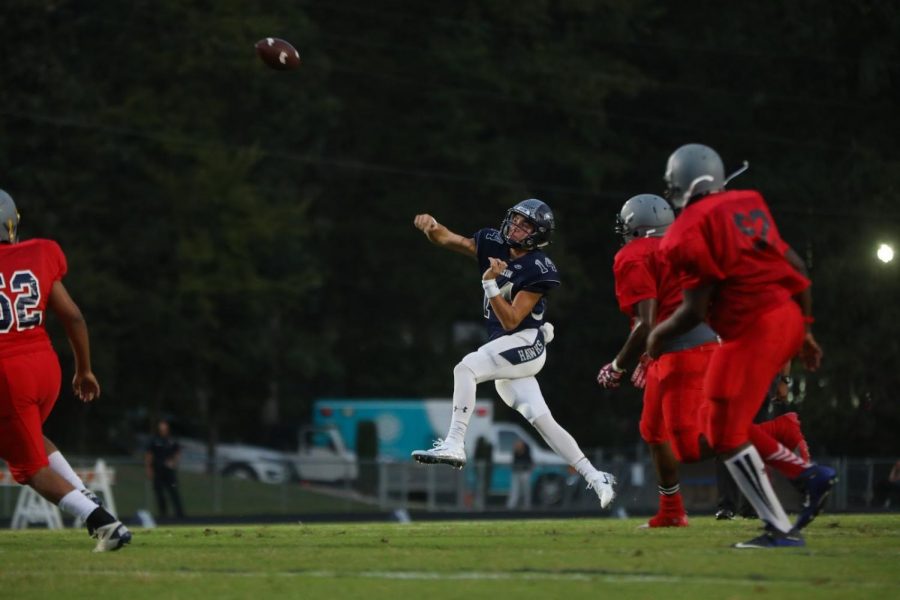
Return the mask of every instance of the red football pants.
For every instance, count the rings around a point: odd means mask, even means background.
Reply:
[[[649,444],[659,444],[668,440],[677,459],[681,462],[695,462],[700,460],[700,435],[706,431],[704,425],[708,416],[703,393],[703,383],[709,362],[718,344],[714,342],[689,349],[664,354],[648,366],[640,428],[641,437]]]
[[[709,443],[717,453],[726,453],[738,448],[749,441],[749,429],[765,398],[766,392],[777,372],[798,353],[802,345],[805,333],[800,308],[796,303],[791,301],[774,308],[759,316],[741,335],[725,341],[713,353],[704,383],[704,393],[710,403]]]
[[[12,475],[17,482],[24,484],[39,470],[48,464],[43,438],[42,425],[52,410],[60,391],[61,371],[57,356],[54,351],[50,350],[9,357],[0,359],[0,458],[6,460]]]

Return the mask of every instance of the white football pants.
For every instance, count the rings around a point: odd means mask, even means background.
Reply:
[[[454,369],[453,421],[463,427],[463,435],[470,415],[475,405],[477,384],[495,380],[498,392],[507,404],[521,413],[530,422],[549,411],[535,377],[546,363],[546,353],[543,332],[535,328],[520,331],[494,339],[463,358]],[[453,426],[448,439],[455,439]]]

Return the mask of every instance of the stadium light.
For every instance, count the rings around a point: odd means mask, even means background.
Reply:
[[[878,248],[876,254],[877,258],[884,264],[890,263],[894,257],[894,251],[892,247],[888,244],[882,243]]]

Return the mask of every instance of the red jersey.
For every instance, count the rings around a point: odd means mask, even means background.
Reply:
[[[0,244],[0,358],[53,348],[45,329],[45,311],[53,283],[65,275],[67,268],[65,256],[56,242],[44,239],[34,239],[14,244]]]
[[[735,336],[760,315],[785,302],[809,286],[810,282],[791,265],[784,256],[789,247],[781,238],[766,203],[757,191],[741,190],[713,194],[687,207],[668,230],[660,245],[660,250],[682,278],[684,289],[711,284],[719,286],[710,308],[710,324],[725,340]]]
[[[669,317],[682,302],[682,285],[658,250],[662,237],[645,237],[630,241],[616,253],[613,267],[615,282],[615,291],[620,310],[631,318],[636,316],[634,308],[637,303],[646,299],[656,299],[658,303],[657,314],[657,323]]]

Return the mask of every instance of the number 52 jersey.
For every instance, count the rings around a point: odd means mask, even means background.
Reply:
[[[0,244],[0,358],[44,350],[53,349],[45,328],[45,314],[52,284],[66,275],[67,265],[65,256],[57,243],[46,239],[34,239],[14,244]]]

